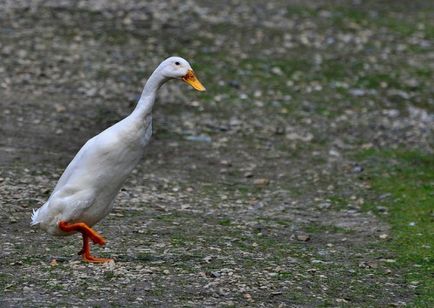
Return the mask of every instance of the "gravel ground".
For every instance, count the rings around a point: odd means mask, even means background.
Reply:
[[[119,0],[111,1],[5,1],[0,4],[0,213],[1,221],[0,306],[225,306],[402,306],[415,298],[414,286],[404,283],[402,270],[393,266],[396,256],[382,244],[391,237],[388,225],[362,206],[389,197],[386,193],[378,195],[370,189],[369,171],[354,157],[366,149],[416,150],[433,153],[434,110],[432,80],[434,52],[432,48],[434,9],[425,1],[393,1],[286,1],[146,1]],[[208,91],[203,95],[173,81],[162,89],[154,111],[154,136],[145,157],[119,193],[114,211],[95,228],[109,240],[104,248],[94,247],[95,255],[113,257],[116,262],[103,265],[82,264],[76,253],[82,244],[79,235],[57,239],[29,226],[31,212],[45,201],[65,167],[86,140],[130,113],[147,77],[162,59],[175,54],[189,59]]]

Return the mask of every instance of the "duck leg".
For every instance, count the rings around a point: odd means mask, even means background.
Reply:
[[[94,244],[104,245],[106,241],[103,237],[90,227],[84,223],[81,222],[77,223],[69,223],[65,221],[60,221],[58,225],[61,230],[65,232],[71,232],[75,231],[81,233],[83,237],[83,249],[78,253],[82,255],[82,260],[85,262],[97,263],[101,263],[113,261],[113,259],[95,257],[90,254],[90,244],[89,239],[91,239]]]
[[[78,254],[82,255],[82,259],[84,262],[99,263],[109,262],[113,260],[114,259],[104,258],[100,258],[92,256],[90,252],[90,247],[89,236],[85,234],[83,234],[83,247],[81,251]]]

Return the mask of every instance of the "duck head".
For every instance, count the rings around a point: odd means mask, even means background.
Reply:
[[[198,91],[205,91],[206,89],[198,79],[191,66],[186,60],[180,57],[173,56],[163,61],[160,65],[160,71],[163,76],[169,79],[177,79],[182,80],[191,86]]]

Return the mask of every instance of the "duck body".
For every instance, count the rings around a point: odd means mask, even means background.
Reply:
[[[32,217],[32,225],[38,225],[42,229],[53,235],[69,235],[79,232],[83,235],[83,247],[80,253],[84,261],[97,263],[111,261],[111,259],[99,258],[90,255],[90,240],[95,244],[104,245],[106,240],[91,227],[109,214],[113,207],[114,200],[125,180],[141,159],[152,134],[152,110],[158,89],[167,81],[171,79],[181,79],[199,91],[205,91],[204,87],[197,79],[189,63],[180,57],[170,57],[160,64],[147,81],[137,106],[131,114],[119,122],[87,141],[67,167],[59,180],[47,202],[40,208],[34,211]]]
[[[78,222],[83,222],[89,226],[93,226],[108,214],[112,209],[115,198],[125,180],[141,159],[152,134],[152,116],[150,112],[143,118],[138,114],[134,112],[129,116],[87,141],[67,167],[54,189],[49,199],[34,215],[32,224],[39,224],[42,229],[53,235],[70,235],[74,233],[61,231],[58,226],[59,221]]]

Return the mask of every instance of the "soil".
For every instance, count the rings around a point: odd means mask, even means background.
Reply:
[[[262,307],[319,306],[400,306],[410,302],[416,295],[413,286],[405,284],[401,269],[393,266],[396,256],[383,245],[391,236],[388,224],[364,208],[365,203],[375,203],[388,196],[370,190],[368,169],[355,157],[364,149],[417,149],[431,154],[433,149],[432,41],[429,36],[434,12],[424,1],[395,1],[386,7],[377,1],[145,1],[117,0],[113,1],[6,1],[0,4],[0,212],[1,222],[0,307],[77,306],[257,306]],[[188,58],[208,92],[201,94],[174,80],[162,88],[154,110],[154,135],[147,152],[118,195],[114,211],[95,227],[107,240],[105,247],[91,247],[97,256],[114,258],[115,262],[103,265],[83,264],[77,254],[81,244],[80,235],[62,238],[52,237],[29,225],[31,213],[45,202],[63,170],[86,140],[131,113],[147,77],[161,60],[174,54]]]

